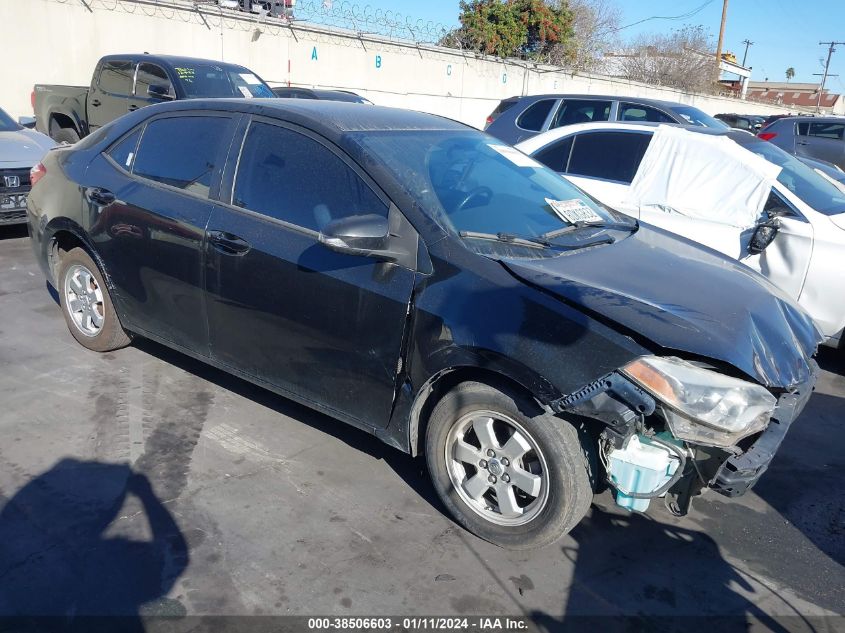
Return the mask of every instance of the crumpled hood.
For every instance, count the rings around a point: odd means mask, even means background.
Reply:
[[[57,144],[49,137],[32,129],[14,131],[0,132],[0,164],[6,167],[14,166],[19,167],[30,167],[37,163],[45,155],[48,150]]]
[[[729,363],[768,387],[785,388],[803,383],[812,375],[810,359],[822,337],[812,320],[801,308],[767,280],[749,268],[716,252],[658,229],[641,227],[638,232],[616,243],[553,258],[533,260],[507,259],[501,261],[512,273],[568,302],[622,326],[662,347]]]

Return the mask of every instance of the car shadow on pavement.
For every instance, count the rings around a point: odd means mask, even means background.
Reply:
[[[217,386],[338,439],[347,445],[376,459],[382,460],[412,489],[436,510],[447,517],[449,513],[441,503],[427,475],[425,463],[422,459],[413,457],[384,443],[377,437],[254,384],[150,340],[140,338],[133,341],[133,346],[143,352]]]
[[[615,513],[594,507],[591,512],[569,535],[576,545],[565,545],[560,549],[575,567],[562,619],[538,610],[530,615],[541,631],[670,631],[747,631],[748,619],[753,618],[766,630],[785,633],[788,629],[758,606],[761,585],[749,583],[749,577],[723,558],[715,541],[705,533],[662,522],[648,515]]]
[[[827,371],[841,376],[845,376],[845,348],[835,349],[828,347],[820,347],[816,358],[820,368]]]
[[[7,500],[0,512],[0,629],[8,626],[17,631],[145,631],[139,615],[142,604],[164,597],[189,564],[187,542],[170,513],[155,495],[146,476],[133,472],[128,465],[66,458],[32,479]],[[125,521],[120,512],[125,503],[131,503],[147,521]],[[131,535],[125,533],[129,523],[135,528]]]

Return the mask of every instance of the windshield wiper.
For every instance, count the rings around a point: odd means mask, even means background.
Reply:
[[[588,222],[580,221],[570,225],[541,234],[537,239],[545,241],[586,228],[614,229],[619,230],[633,231],[637,226],[636,222],[629,223],[627,222]]]
[[[461,238],[469,238],[489,240],[521,246],[537,248],[547,248],[551,246],[547,241],[540,239],[522,237],[508,233],[500,232],[495,234],[470,231],[460,231],[459,234]]]

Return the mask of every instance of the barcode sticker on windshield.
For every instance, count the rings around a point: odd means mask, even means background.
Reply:
[[[245,86],[238,86],[239,89],[245,98],[252,98],[253,96],[249,89]]]
[[[549,204],[556,214],[565,221],[571,224],[587,222],[601,222],[602,218],[590,207],[582,199],[574,199],[561,201],[545,198],[546,203]]]
[[[512,162],[517,166],[524,167],[541,168],[542,166],[536,161],[513,147],[502,145],[488,144],[489,147]]]
[[[250,73],[240,73],[240,77],[249,85],[259,85],[260,81],[254,74]]]

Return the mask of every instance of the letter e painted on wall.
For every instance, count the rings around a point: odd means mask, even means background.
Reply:
[[[311,60],[316,61],[318,60],[318,55],[316,46],[314,46],[312,50],[311,56]]]

